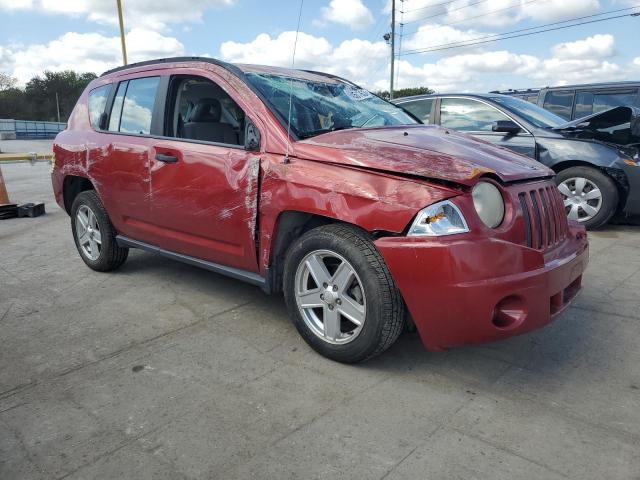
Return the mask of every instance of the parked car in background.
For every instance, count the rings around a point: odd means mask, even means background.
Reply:
[[[640,214],[640,160],[637,155],[640,144],[639,110],[631,107],[622,107],[570,123],[549,111],[515,97],[496,94],[440,94],[397,99],[395,103],[418,117],[424,122],[463,132],[538,160],[556,172],[556,182],[563,197],[568,218],[580,221],[589,229],[605,225],[617,211],[632,215]]]
[[[534,89],[531,88],[527,89],[512,89],[497,91],[499,90],[493,91],[489,93],[507,95],[522,99],[527,101],[531,103],[537,104],[538,100],[538,95],[541,89]]]
[[[588,263],[588,244],[584,227],[562,215],[562,200],[553,182],[553,172],[539,163],[464,135],[425,126],[398,107],[345,80],[322,73],[252,65],[234,65],[212,59],[191,57],[144,62],[113,70],[90,82],[71,114],[68,128],[57,136],[54,145],[53,188],[58,204],[70,214],[71,231],[80,256],[92,270],[110,271],[124,264],[130,248],[139,248],[261,286],[267,292],[283,292],[292,321],[306,342],[323,355],[342,362],[356,362],[380,354],[396,341],[407,320],[406,307],[426,347],[435,350],[511,337],[546,325],[570,303],[580,289],[582,274]]]
[[[615,107],[622,106],[640,107],[640,81],[633,82],[620,82],[589,84],[542,88],[538,95],[537,104],[561,117],[567,121],[581,118],[595,113],[599,113]]]

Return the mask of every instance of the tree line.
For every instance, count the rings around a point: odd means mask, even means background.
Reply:
[[[66,122],[76,102],[88,83],[98,76],[93,73],[80,73],[72,71],[65,71],[57,72],[45,71],[43,76],[36,76],[27,82],[24,88],[18,88],[16,79],[5,73],[0,72],[0,118],[8,119],[50,121],[58,121],[58,107],[56,103],[56,95],[57,93],[60,116],[60,121]],[[414,87],[394,90],[394,98],[433,93],[433,90],[426,87]],[[382,98],[389,99],[389,91],[379,91],[374,93]]]
[[[59,105],[60,121],[66,122],[76,102],[88,83],[98,76],[93,73],[80,73],[72,71],[65,71],[57,72],[45,71],[42,76],[36,76],[27,82],[24,88],[18,88],[16,79],[5,73],[0,73],[0,118],[23,120],[58,121],[58,107]]]

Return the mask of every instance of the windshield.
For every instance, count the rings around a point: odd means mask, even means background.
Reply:
[[[497,96],[490,99],[511,112],[520,116],[538,128],[553,128],[567,122],[563,118],[551,112],[529,102],[515,97],[507,96]]]
[[[289,117],[289,97],[291,91],[291,131],[300,139],[306,138],[336,130],[391,125],[415,124],[419,122],[401,109],[352,84],[333,79],[323,82],[262,73],[247,73],[246,76],[251,84],[266,98],[272,108],[286,121]]]

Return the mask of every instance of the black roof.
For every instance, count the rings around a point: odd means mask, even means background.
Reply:
[[[582,84],[566,85],[551,87],[545,87],[544,90],[551,90],[574,89],[597,88],[605,88],[628,87],[640,87],[640,81],[620,81],[618,82],[610,82],[596,83]]]
[[[405,101],[429,98],[454,97],[483,98],[506,97],[510,97],[510,95],[504,95],[496,93],[442,93],[438,94],[426,94],[406,97],[402,97],[392,100],[392,103],[400,103]]]

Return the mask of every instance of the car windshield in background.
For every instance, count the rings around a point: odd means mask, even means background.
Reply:
[[[513,113],[519,115],[530,123],[539,128],[554,128],[567,122],[559,116],[534,104],[518,98],[507,96],[497,96],[490,99]]]
[[[349,83],[336,80],[322,82],[269,74],[255,73],[247,73],[248,80],[266,99],[282,118],[289,119],[289,98],[291,92],[291,130],[299,139],[307,138],[336,130],[391,125],[415,124],[419,122],[398,107],[379,98],[367,91]]]

